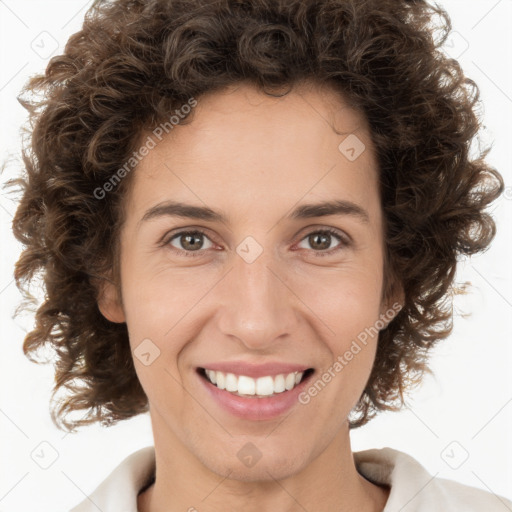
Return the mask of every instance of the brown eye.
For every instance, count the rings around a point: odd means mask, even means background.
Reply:
[[[213,245],[205,233],[198,231],[184,231],[177,233],[168,240],[167,244],[169,245],[180,253],[184,253],[190,255],[186,253],[199,252],[202,250],[211,248]],[[210,245],[204,248],[205,239],[209,241]],[[177,246],[173,244],[177,241]]]
[[[324,250],[329,249],[332,239],[332,235],[325,233],[315,233],[308,236],[308,242],[312,248],[317,249]]]
[[[301,241],[301,243],[306,242],[310,247],[302,247],[300,248],[310,249],[317,253],[318,256],[321,256],[331,254],[340,250],[349,244],[347,239],[336,231],[332,229],[325,229],[312,232],[307,235]],[[332,243],[336,240],[338,240],[339,244],[333,248]]]

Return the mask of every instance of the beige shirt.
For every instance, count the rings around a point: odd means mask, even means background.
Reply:
[[[409,455],[391,448],[364,450],[353,453],[356,466],[359,473],[369,480],[377,484],[388,484],[391,488],[389,496],[383,512],[477,512],[512,512],[512,502],[503,497],[449,480],[434,477],[428,473],[422,465]],[[155,467],[155,455],[153,446],[149,446],[132,454],[122,461],[102,483],[84,500],[69,512],[137,512],[137,496],[140,490],[147,485],[154,475]]]

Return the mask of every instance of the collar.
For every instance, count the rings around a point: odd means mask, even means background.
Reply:
[[[463,510],[467,512],[484,510],[488,512],[512,509],[512,502],[499,496],[449,480],[442,479],[432,475],[414,458],[400,451],[388,447],[379,449],[370,449],[353,453],[354,462],[358,472],[368,480],[376,484],[391,486],[389,497],[383,512],[430,512],[435,508],[440,509]],[[137,512],[137,497],[141,489],[148,485],[155,473],[155,452],[153,446],[148,446],[137,451],[123,460],[91,494],[69,512]]]

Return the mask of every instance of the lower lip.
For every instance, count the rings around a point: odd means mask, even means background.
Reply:
[[[256,421],[261,421],[274,419],[282,415],[292,408],[296,404],[298,404],[298,397],[307,384],[312,373],[291,390],[280,393],[270,397],[259,398],[255,396],[253,397],[242,397],[221,389],[214,385],[202,375],[197,375],[214,400],[226,411],[238,417],[249,420]]]

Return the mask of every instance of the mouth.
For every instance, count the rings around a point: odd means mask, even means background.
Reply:
[[[199,375],[209,383],[220,390],[227,391],[233,395],[245,398],[259,398],[259,399],[276,397],[292,390],[309,379],[314,372],[313,367],[300,372],[296,371],[288,373],[283,373],[275,375],[269,375],[253,378],[249,376],[213,370],[206,368],[198,368],[197,371]]]

